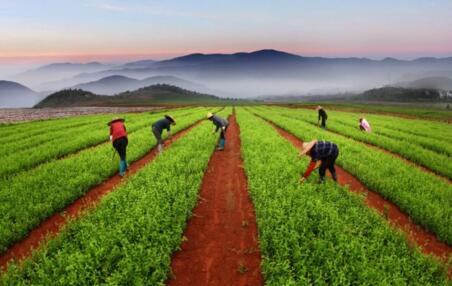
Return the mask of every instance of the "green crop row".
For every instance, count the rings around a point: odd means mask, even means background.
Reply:
[[[10,153],[6,153],[7,155],[1,158],[2,163],[0,166],[0,179],[14,176],[21,172],[28,170],[40,164],[54,160],[86,148],[92,146],[105,142],[109,140],[108,126],[106,124],[107,120],[100,120],[96,122],[94,129],[91,125],[83,127],[75,137],[72,132],[64,134],[58,141],[49,140],[42,142],[42,138],[36,142],[36,146],[16,152]],[[130,133],[145,127],[149,129],[153,121],[150,114],[145,113],[143,114],[128,114],[123,117],[126,119],[126,126],[129,133]],[[173,115],[186,114],[187,110],[172,111]],[[50,132],[46,134],[46,138],[53,138],[54,134]]]
[[[350,173],[358,178],[369,188],[379,193],[397,205],[404,211],[417,223],[434,233],[443,241],[452,244],[452,185],[439,178],[410,165],[400,159],[388,154],[381,152],[356,141],[337,134],[325,131],[319,128],[315,128],[310,124],[303,121],[287,117],[284,113],[277,109],[258,113],[259,115],[269,120],[303,140],[307,141],[313,139],[334,141],[339,146],[340,152],[337,163]]]
[[[329,182],[319,185],[309,180],[303,185],[298,182],[300,173],[308,163],[307,157],[299,161],[297,150],[286,140],[281,137],[270,125],[239,108],[237,115],[241,133],[242,153],[250,194],[254,204],[259,232],[259,243],[263,261],[262,268],[266,284],[278,286],[283,285],[447,285],[446,271],[439,263],[423,255],[418,251],[409,247],[403,235],[393,229],[375,212],[366,207],[363,202],[363,198],[351,193],[344,188]]]
[[[66,142],[71,141],[84,134],[86,135],[90,135],[94,132],[98,132],[105,129],[106,123],[110,118],[100,118],[84,124],[68,127],[42,133],[19,140],[10,141],[3,144],[3,148],[8,151],[0,155],[0,160],[13,156],[16,156],[16,152],[20,156],[21,153],[30,153],[44,145],[44,149],[51,145],[58,147]],[[126,118],[127,122],[134,122],[141,121],[147,117],[142,114],[138,115],[134,114],[129,114],[121,116]],[[106,136],[104,131],[102,138],[105,142]]]
[[[51,119],[39,120],[21,123],[16,123],[4,126],[0,126],[0,133],[3,135],[0,139],[0,144],[17,141],[24,139],[30,138],[37,135],[58,131],[63,129],[67,129],[91,123],[95,121],[109,121],[112,117],[123,116],[128,116],[137,113],[123,113],[121,114],[105,114],[85,115]],[[167,111],[162,109],[157,109],[152,111],[146,112],[151,114],[160,113]],[[179,108],[175,109],[171,109],[171,113],[174,110],[183,110],[188,108]]]
[[[390,137],[390,138],[399,140],[405,143],[418,145],[422,147],[441,154],[452,156],[452,145],[450,142],[452,138],[447,141],[434,138],[438,131],[430,130],[430,135],[416,135],[398,130],[389,127],[393,122],[393,118],[389,117],[382,119],[375,119],[366,116],[369,121],[370,121],[373,128],[373,133],[378,136]],[[331,119],[328,125],[331,128],[338,123],[342,124],[356,130],[358,123],[358,117],[355,113],[338,112],[330,111],[328,113]],[[411,128],[414,129],[418,128],[419,126],[414,120],[411,124]],[[439,127],[440,130],[443,134],[447,132]],[[396,127],[397,123],[394,124]]]
[[[52,130],[47,130],[34,136],[30,136],[21,140],[13,140],[6,142],[1,146],[8,152],[0,155],[0,161],[5,157],[12,156],[12,154],[25,149],[36,148],[32,151],[36,152],[38,147],[45,144],[50,145],[59,146],[67,141],[71,141],[83,134],[91,136],[96,132],[105,130],[106,122],[112,119],[112,115],[104,115],[91,118],[89,123],[84,123],[71,126],[62,127]],[[140,123],[145,123],[149,118],[149,113],[132,113],[128,114],[120,114],[115,116],[125,118],[128,131],[134,131]],[[187,111],[183,111],[176,109],[170,112],[175,112],[180,116],[187,113]],[[109,138],[103,133],[98,137],[102,140],[105,141]],[[203,110],[202,108],[194,108],[188,112],[195,112]],[[164,114],[168,111],[158,112],[152,114]],[[73,119],[77,122],[77,117]]]
[[[447,178],[452,179],[452,161],[449,156],[440,154],[436,152],[426,149],[409,141],[404,141],[395,139],[385,136],[383,136],[375,132],[371,133],[362,132],[355,126],[346,125],[340,122],[340,119],[330,119],[327,124],[328,129],[338,133],[363,142],[375,145],[395,153],[399,154],[403,157],[413,162],[426,167],[434,172]],[[288,117],[292,118],[296,118],[315,125],[317,121],[317,114],[308,111],[296,110],[285,108],[273,108]],[[262,108],[259,110],[266,110],[272,108]]]
[[[180,245],[185,223],[197,201],[199,188],[217,137],[210,135],[211,122],[204,122],[175,143],[166,151],[111,193],[105,197],[97,207],[78,220],[67,225],[64,230],[19,267],[10,264],[9,271],[0,278],[0,285],[163,285],[170,272],[171,253]]]
[[[21,123],[17,123],[10,125],[0,127],[2,134],[2,138],[0,138],[0,143],[8,142],[11,140],[19,140],[23,138],[31,137],[35,135],[57,130],[65,128],[70,128],[78,126],[89,123],[95,120],[107,120],[112,117],[112,114],[103,114],[101,115],[88,115],[69,117],[54,119],[33,121],[29,122]]]
[[[110,143],[105,143],[94,148],[86,149],[75,155],[61,160],[57,160],[41,165],[34,169],[2,182],[0,186],[0,231],[0,252],[4,251],[8,246],[24,237],[29,231],[37,226],[41,221],[50,216],[84,194],[92,187],[102,182],[118,170],[118,159],[112,160],[113,149]],[[157,143],[149,128],[144,128],[128,135],[129,145],[127,149],[127,158],[129,162],[139,159]],[[177,123],[172,132],[176,132],[187,127],[204,116],[204,112],[197,112],[191,115],[176,117]],[[153,120],[158,119],[160,115],[150,116]],[[108,134],[108,130],[104,131]]]

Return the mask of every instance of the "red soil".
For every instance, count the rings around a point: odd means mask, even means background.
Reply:
[[[234,116],[232,115],[226,137],[227,141],[225,151],[216,151],[211,158],[203,179],[198,203],[184,233],[184,241],[181,246],[181,251],[174,254],[171,265],[173,274],[173,278],[168,281],[168,285],[263,285],[263,280],[260,269],[261,260],[258,245],[258,234],[253,207],[247,191],[247,180],[243,168],[243,163],[240,156],[240,148],[239,127]]]
[[[365,202],[367,206],[374,209],[384,217],[395,227],[403,231],[411,244],[421,247],[423,253],[430,254],[439,258],[443,261],[447,261],[448,258],[452,257],[452,247],[438,240],[436,236],[424,229],[420,226],[413,223],[407,214],[403,212],[394,204],[384,198],[379,194],[370,190],[356,178],[340,167],[336,166],[336,170],[338,177],[338,183],[342,185],[348,185],[348,189],[353,192],[366,195]],[[300,149],[303,142],[293,135],[271,123],[270,123],[278,132],[282,136],[292,143],[296,148]],[[452,276],[452,269],[450,269],[450,273]]]
[[[123,178],[118,173],[101,184],[92,188],[84,195],[63,209],[60,213],[56,213],[42,222],[39,226],[34,229],[22,240],[15,243],[6,251],[0,255],[0,271],[6,270],[7,264],[13,260],[19,261],[31,255],[33,251],[39,247],[41,243],[45,243],[46,240],[56,235],[68,221],[81,215],[83,211],[95,206],[105,195],[114,190],[117,186],[123,182]],[[130,165],[127,173],[124,179],[134,174],[155,158],[158,153],[157,148],[152,148],[150,152],[140,159]],[[164,141],[165,147],[170,146],[173,141],[181,137],[200,123],[200,121],[195,124],[179,132],[173,136],[171,140]]]

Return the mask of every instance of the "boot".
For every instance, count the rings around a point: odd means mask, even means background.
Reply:
[[[158,151],[160,154],[163,150],[163,146],[165,145],[161,144],[158,144]]]
[[[120,176],[124,176],[126,171],[127,165],[127,164],[125,160],[121,160],[119,164],[119,174]]]
[[[221,151],[224,150],[225,144],[225,139],[220,139],[219,146],[217,150]]]

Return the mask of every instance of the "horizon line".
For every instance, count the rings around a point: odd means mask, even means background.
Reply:
[[[195,54],[201,54],[205,55],[214,54],[223,54],[227,55],[241,53],[250,53],[267,50],[272,50],[304,57],[339,58],[352,58],[376,60],[393,59],[407,61],[425,58],[443,59],[452,57],[452,52],[439,55],[434,53],[419,55],[411,55],[407,54],[405,57],[400,55],[397,56],[393,55],[362,55],[342,54],[334,55],[322,53],[314,54],[311,52],[301,52],[288,51],[270,48],[265,48],[261,49],[244,51],[219,51],[197,52],[191,51],[183,52],[179,51],[169,52],[159,52],[149,53],[145,52],[129,53],[91,53],[87,54],[77,53],[49,53],[33,54],[0,55],[0,62],[27,61],[25,60],[34,61],[57,60],[61,62],[66,62],[71,61],[79,63],[85,62],[110,61],[146,60],[163,60]]]

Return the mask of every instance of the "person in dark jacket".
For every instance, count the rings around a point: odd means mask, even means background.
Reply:
[[[158,150],[160,154],[163,151],[164,141],[162,138],[162,133],[165,128],[167,131],[168,139],[172,138],[171,137],[171,125],[175,125],[176,123],[175,119],[171,116],[169,115],[165,115],[164,118],[159,120],[152,124],[152,132],[154,135],[158,143]]]
[[[326,112],[323,108],[322,106],[317,106],[316,110],[318,111],[318,126],[321,119],[321,128],[326,129],[326,123],[327,117],[328,117]]]
[[[107,124],[110,128],[110,140],[112,143],[115,150],[116,150],[120,157],[119,170],[119,175],[124,176],[127,169],[126,153],[126,149],[128,144],[128,140],[127,135],[125,124],[124,125],[125,120],[121,118],[117,118],[112,120]]]
[[[228,127],[229,124],[227,120],[220,117],[209,112],[207,115],[207,119],[211,121],[212,121],[215,126],[215,128],[212,133],[216,133],[220,129],[221,129],[220,136],[219,145],[217,150],[221,150],[220,151],[224,150],[226,141],[225,139],[226,131]]]
[[[330,172],[334,181],[337,181],[337,176],[336,171],[334,165],[337,158],[339,154],[338,146],[334,143],[326,141],[320,141],[315,140],[305,143],[303,143],[303,147],[301,153],[300,151],[300,156],[306,155],[311,157],[311,161],[303,176],[299,179],[302,184],[310,175],[314,169],[320,166],[319,171],[320,178],[320,182],[324,181],[326,170],[328,169]]]

